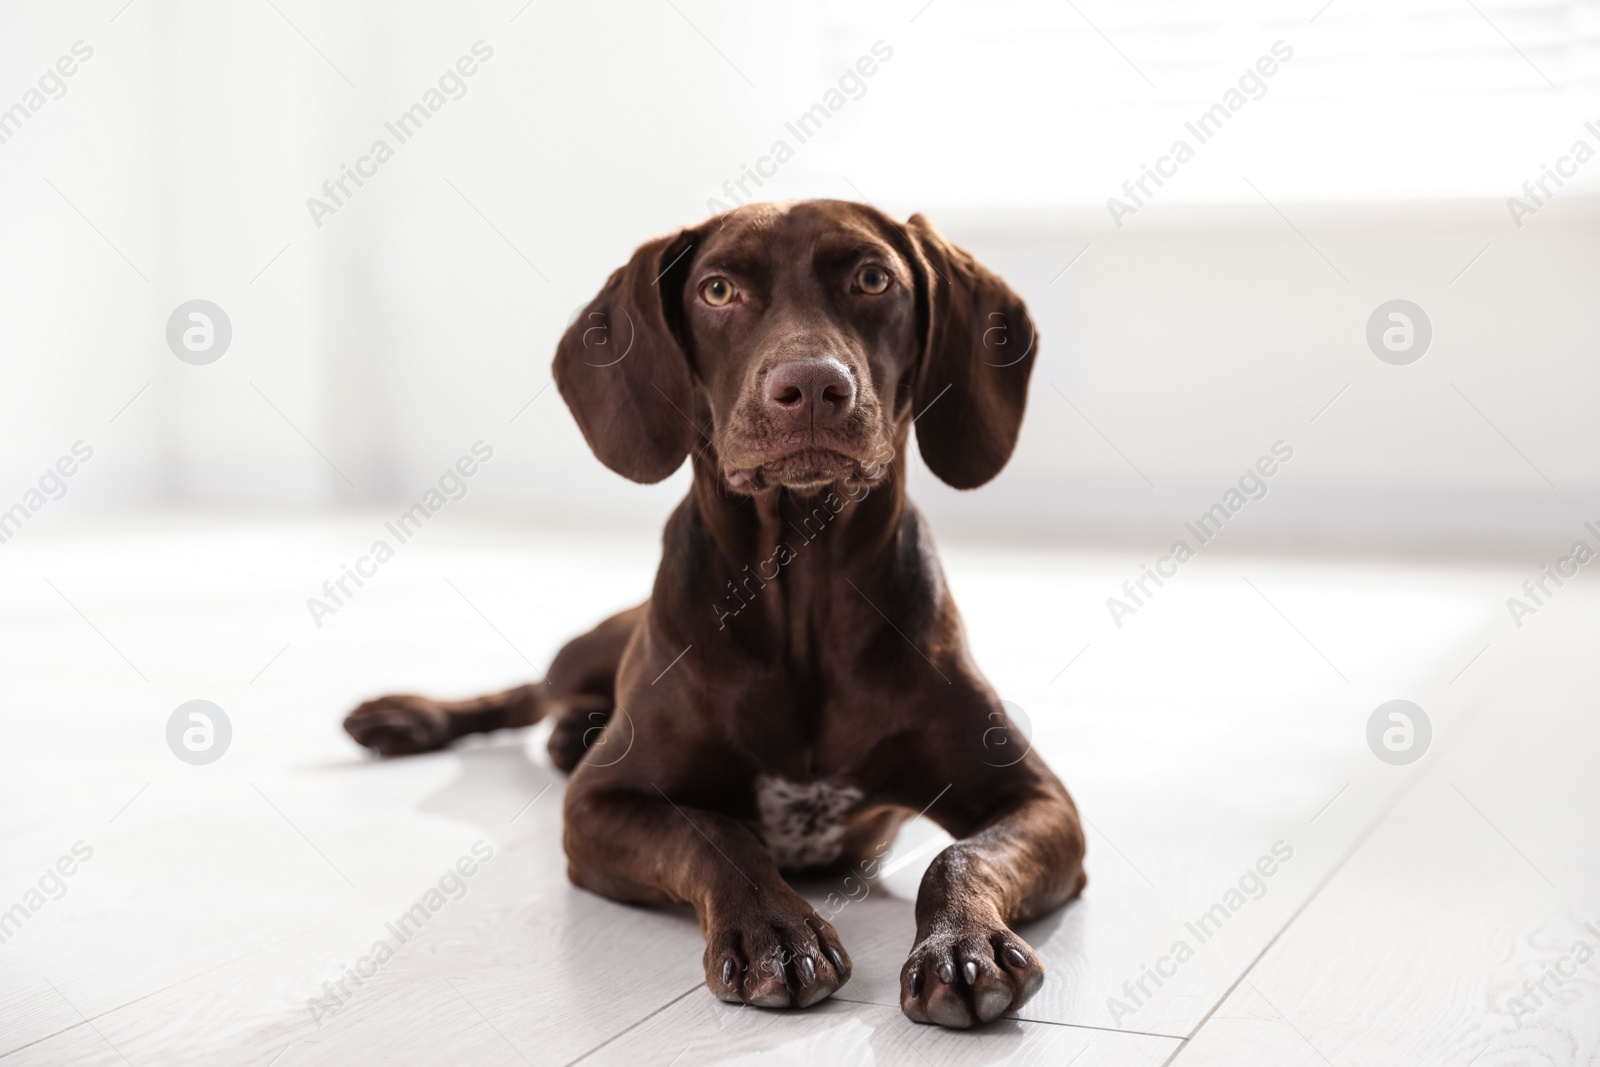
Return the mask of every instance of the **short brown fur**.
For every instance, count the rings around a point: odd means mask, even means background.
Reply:
[[[847,982],[852,964],[835,931],[785,880],[761,833],[757,777],[836,784],[863,797],[845,816],[835,868],[876,864],[902,821],[922,810],[957,839],[928,866],[916,903],[916,938],[901,973],[901,1006],[910,1019],[962,1028],[1019,1008],[1043,983],[1043,965],[1011,927],[1054,910],[1082,892],[1084,836],[1070,795],[1018,732],[972,661],[924,519],[905,497],[906,447],[914,428],[928,468],[957,488],[977,487],[998,474],[1015,446],[1038,340],[1023,303],[1005,284],[915,215],[903,226],[865,205],[834,201],[752,205],[641,247],[568,330],[557,351],[554,377],[588,442],[605,465],[636,481],[658,481],[691,459],[693,487],[666,524],[663,557],[650,599],[567,644],[543,683],[463,702],[394,695],[363,704],[344,723],[354,739],[387,755],[436,749],[465,734],[558,718],[549,745],[554,762],[572,773],[565,801],[565,845],[572,882],[616,900],[693,906],[706,939],[705,981],[720,998],[772,1007],[810,1006]]]

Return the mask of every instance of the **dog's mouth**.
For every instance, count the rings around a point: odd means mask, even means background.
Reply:
[[[748,492],[778,486],[799,490],[813,490],[851,476],[869,483],[877,481],[887,471],[887,458],[863,460],[833,449],[808,446],[766,460],[757,466],[745,468],[724,464],[723,475],[732,489]]]

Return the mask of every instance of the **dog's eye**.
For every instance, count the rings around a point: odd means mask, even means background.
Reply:
[[[733,298],[736,290],[728,279],[721,277],[713,277],[702,284],[700,294],[707,304],[718,307],[727,305]]]
[[[856,277],[856,285],[861,291],[870,295],[877,295],[886,291],[890,284],[891,277],[887,271],[877,266],[866,266],[859,271]]]

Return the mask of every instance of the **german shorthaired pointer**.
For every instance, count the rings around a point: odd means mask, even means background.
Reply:
[[[917,214],[903,225],[860,203],[754,204],[641,246],[567,330],[555,354],[554,379],[592,450],[608,468],[636,482],[657,483],[691,460],[693,485],[666,525],[663,557],[649,601],[604,621],[560,650],[545,682],[459,703],[396,695],[361,704],[344,722],[354,739],[386,755],[434,750],[465,734],[557,719],[548,747],[557,766],[572,773],[565,801],[565,848],[573,883],[618,901],[690,905],[705,935],[705,982],[718,998],[768,1007],[809,1007],[837,991],[850,977],[851,961],[834,929],[785,881],[784,872],[875,871],[901,823],[922,810],[957,839],[928,866],[916,901],[916,936],[901,973],[901,1008],[911,1020],[965,1028],[1021,1007],[1045,978],[1038,956],[1011,928],[1071,901],[1084,887],[1084,832],[1069,793],[1036,753],[1019,743],[1000,701],[974,665],[925,520],[905,495],[910,435],[932,473],[958,489],[984,485],[1008,462],[1018,435],[1038,339],[1021,299]]]

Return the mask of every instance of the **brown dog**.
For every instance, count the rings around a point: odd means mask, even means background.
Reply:
[[[565,802],[565,845],[572,882],[618,901],[690,904],[706,936],[705,981],[719,998],[770,1007],[809,1007],[846,983],[852,966],[837,934],[779,873],[875,866],[903,821],[922,810],[958,839],[931,862],[918,892],[916,941],[901,972],[901,1009],[913,1020],[963,1028],[1021,1007],[1043,983],[1041,962],[1010,926],[1056,909],[1082,891],[1084,838],[1071,797],[1035,752],[1023,754],[999,700],[973,664],[925,522],[905,496],[907,442],[914,423],[922,456],[935,475],[961,489],[987,483],[1008,461],[1019,431],[1037,339],[1023,303],[1004,283],[914,215],[904,227],[863,204],[814,201],[751,206],[638,248],[562,338],[553,374],[590,447],[607,467],[637,482],[659,482],[692,457],[693,488],[669,520],[652,598],[564,646],[543,683],[460,703],[397,695],[362,704],[344,722],[354,739],[386,755],[435,749],[464,734],[558,718],[549,746],[556,765],[573,772]]]

